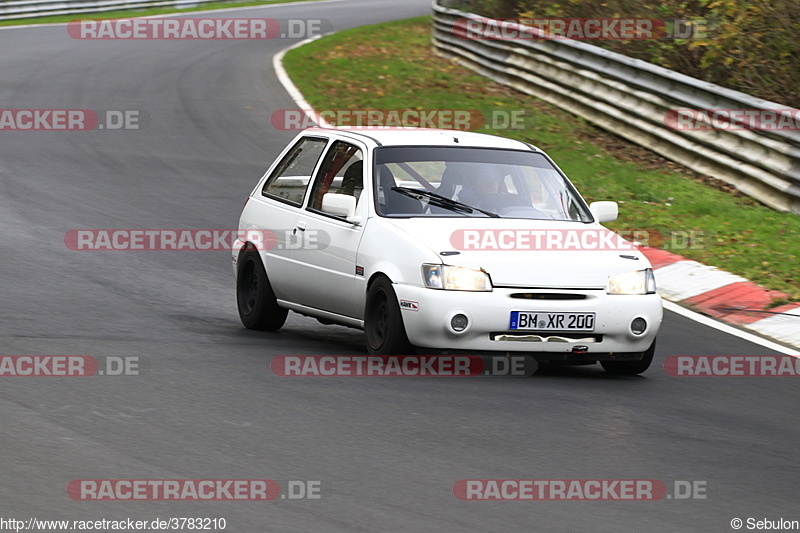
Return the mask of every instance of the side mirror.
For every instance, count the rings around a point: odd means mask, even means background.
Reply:
[[[599,201],[595,202],[592,202],[589,206],[590,211],[597,222],[601,223],[606,222],[612,222],[618,218],[618,206],[617,202],[611,201]]]
[[[356,206],[356,201],[355,197],[346,194],[326,193],[323,195],[321,208],[322,212],[333,215],[347,218],[355,216]]]

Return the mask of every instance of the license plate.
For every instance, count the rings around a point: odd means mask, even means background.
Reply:
[[[595,318],[595,313],[583,313],[512,311],[510,318],[510,324],[509,329],[514,330],[562,331],[571,331],[590,332],[594,330]]]

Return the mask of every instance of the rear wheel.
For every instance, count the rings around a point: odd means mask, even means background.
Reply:
[[[365,309],[365,329],[367,349],[370,355],[399,355],[414,354],[413,347],[407,338],[397,298],[391,283],[388,278],[380,277],[373,282],[368,291]]]
[[[601,365],[607,373],[618,375],[636,375],[645,372],[651,364],[655,353],[656,341],[654,340],[650,347],[646,351],[642,353],[642,359],[633,361],[601,361]]]
[[[239,258],[237,281],[237,303],[240,318],[244,326],[249,329],[267,331],[276,331],[282,327],[287,317],[288,310],[278,306],[275,295],[270,284],[258,253],[252,250],[242,252]]]

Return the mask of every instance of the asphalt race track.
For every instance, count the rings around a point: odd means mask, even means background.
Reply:
[[[730,531],[732,518],[800,519],[797,448],[800,441],[800,390],[791,378],[681,378],[668,376],[661,364],[670,355],[768,355],[776,352],[667,312],[653,366],[641,377],[615,379],[598,366],[543,372],[531,378],[281,378],[272,373],[268,363],[278,355],[365,355],[362,333],[294,315],[277,335],[244,330],[237,316],[229,253],[222,251],[73,252],[63,242],[67,231],[84,228],[234,228],[247,193],[294,132],[274,130],[269,119],[275,110],[296,107],[273,73],[272,56],[291,40],[129,41],[71,39],[64,25],[0,30],[0,109],[138,110],[150,122],[139,131],[0,131],[0,355],[86,355],[96,357],[139,357],[140,375],[84,377],[0,377],[0,518],[79,520],[196,517],[226,518],[228,531],[250,533],[269,531]],[[320,481],[320,499],[242,502],[74,501],[66,492],[70,481],[83,479],[272,479],[285,488],[291,480]],[[707,498],[648,501],[466,502],[453,496],[454,483],[464,479],[646,479],[699,482]],[[325,19],[335,30],[429,13],[429,0],[349,0],[241,10],[212,16]]]

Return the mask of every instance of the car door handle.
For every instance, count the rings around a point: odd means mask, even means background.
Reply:
[[[305,231],[307,226],[306,222],[302,221],[301,221],[296,224],[295,230],[294,228],[293,234],[296,234],[297,230],[304,231]]]

